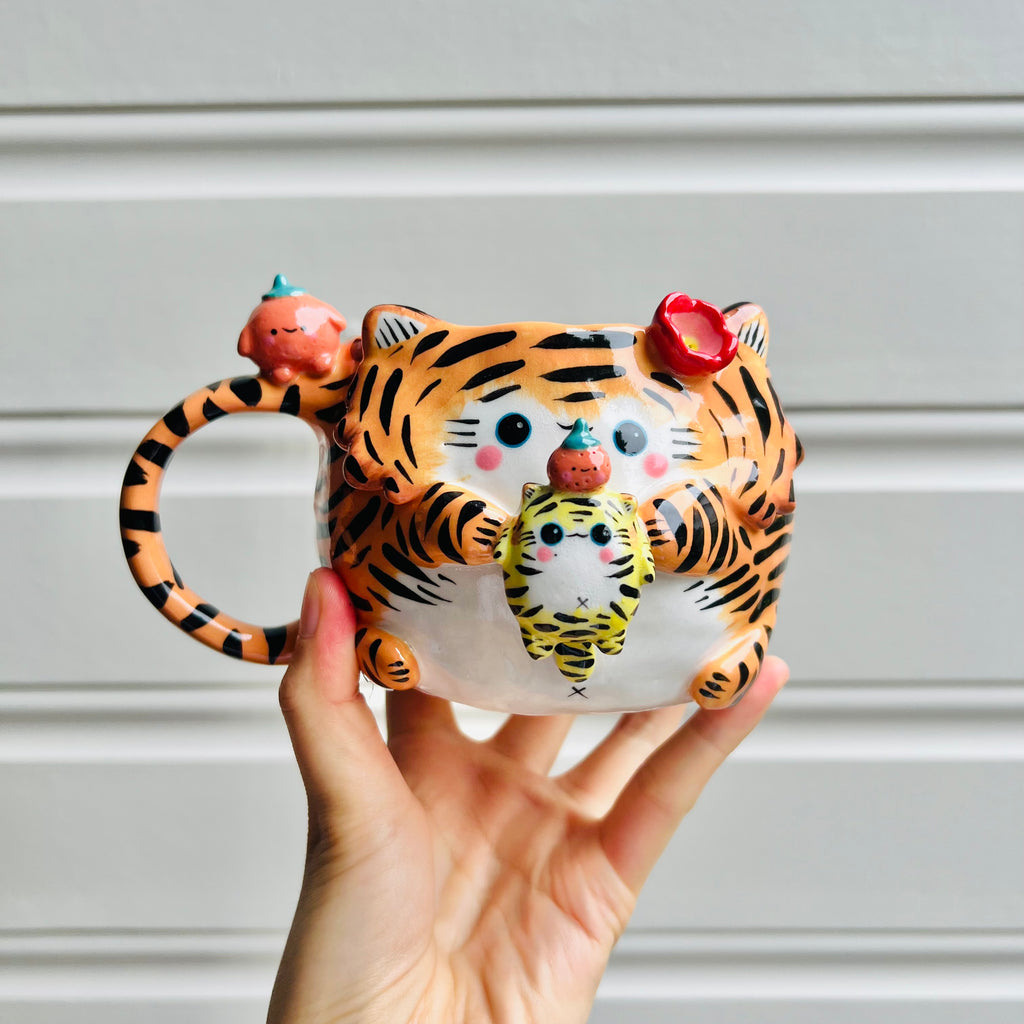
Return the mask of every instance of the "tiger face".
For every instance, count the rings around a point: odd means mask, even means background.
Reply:
[[[553,324],[531,323],[482,328],[459,327],[399,307],[377,307],[364,322],[363,341],[366,352],[350,401],[342,443],[351,452],[345,468],[353,487],[383,490],[396,504],[417,498],[432,481],[449,480],[479,492],[510,513],[517,507],[523,482],[545,478],[546,457],[562,442],[578,416],[584,418],[612,458],[614,489],[644,498],[687,475],[687,464],[700,447],[700,396],[683,388],[650,357],[642,330],[627,326],[566,327]]]

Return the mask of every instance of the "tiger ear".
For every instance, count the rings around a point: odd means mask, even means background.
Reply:
[[[369,310],[364,318],[361,336],[367,351],[374,349],[388,349],[427,331],[437,321],[434,317],[413,308],[396,305],[379,305]]]
[[[740,302],[722,310],[727,328],[736,335],[738,342],[750,348],[766,360],[769,340],[769,332],[767,316],[758,305],[748,302]]]
[[[545,485],[537,483],[527,483],[523,486],[521,499],[523,508]]]
[[[627,514],[631,515],[635,514],[638,508],[638,501],[634,495],[626,493],[621,493],[620,498]]]

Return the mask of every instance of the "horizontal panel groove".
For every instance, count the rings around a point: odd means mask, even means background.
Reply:
[[[627,932],[616,948],[597,999],[659,1000],[760,999],[792,998],[866,1001],[880,999],[1024,1000],[1024,934],[1019,931],[753,931]],[[163,932],[142,930],[127,932],[30,933],[0,932],[0,1001],[175,999],[266,996],[285,939],[282,931]]]
[[[795,412],[790,415],[808,455],[796,478],[798,493],[873,492],[986,492],[1015,493],[1024,491],[1024,411],[956,412]],[[74,499],[116,494],[130,455],[156,417],[26,417],[0,418],[0,500],[49,498]],[[251,495],[311,495],[315,476],[316,448],[311,431],[284,417],[252,416],[220,422],[200,434],[178,455],[168,478],[168,493],[179,497]]]
[[[0,115],[0,201],[183,199],[324,196],[439,196],[768,192],[773,193],[1018,191],[1024,187],[1024,101],[976,102],[525,105],[351,109],[249,110],[157,113],[13,114]]]
[[[0,764],[110,763],[287,763],[292,757],[272,686],[159,687],[0,687]],[[794,683],[781,695],[767,720],[734,755],[735,761],[762,762],[1024,762],[1024,686],[895,686],[817,685]],[[557,771],[577,761],[606,733],[615,716],[580,716],[561,755]],[[502,716],[460,707],[460,722],[469,735],[481,739],[492,732]],[[384,693],[364,683],[364,692],[383,729]]]

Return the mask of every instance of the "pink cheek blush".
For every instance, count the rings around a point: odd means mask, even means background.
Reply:
[[[475,462],[478,468],[485,471],[492,471],[500,467],[502,460],[502,451],[496,446],[490,445],[482,448],[478,451],[475,457]]]
[[[543,546],[538,549],[537,556],[538,560],[542,562],[548,562],[552,560],[554,553],[550,547]]]
[[[659,452],[652,452],[645,457],[643,465],[645,471],[647,475],[653,478],[661,477],[667,470],[668,466],[668,460],[666,456]]]
[[[599,557],[602,562],[607,563],[612,562],[615,553],[608,547],[600,548]]]

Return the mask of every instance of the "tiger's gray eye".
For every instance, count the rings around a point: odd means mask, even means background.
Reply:
[[[516,413],[509,413],[502,417],[498,422],[495,429],[495,434],[498,441],[506,447],[515,448],[522,446],[530,436],[531,430],[531,423],[524,415]]]
[[[646,448],[648,441],[646,430],[634,420],[625,420],[618,424],[613,433],[614,444],[619,451],[626,455],[635,456]]]
[[[546,545],[553,546],[559,543],[563,538],[563,529],[556,524],[552,523],[548,523],[541,527],[540,534],[540,538]]]
[[[592,528],[590,534],[592,541],[599,546],[605,546],[612,540],[612,532],[608,525],[604,523],[599,523]]]

